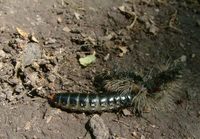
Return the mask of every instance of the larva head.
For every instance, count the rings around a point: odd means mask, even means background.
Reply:
[[[53,103],[55,101],[56,95],[55,93],[52,93],[48,95],[47,98],[50,103]]]

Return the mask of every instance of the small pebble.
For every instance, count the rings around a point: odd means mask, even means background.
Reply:
[[[62,21],[62,18],[60,17],[57,18],[57,22],[59,25]]]
[[[70,32],[72,30],[68,27],[66,25],[63,29],[64,32]]]
[[[25,87],[21,84],[17,84],[15,88],[15,92],[19,93],[23,92],[24,88]]]
[[[7,53],[11,53],[12,49],[10,47],[6,46],[3,48],[3,51]]]
[[[0,50],[0,57],[4,57],[2,58],[6,57],[6,53],[2,50]]]
[[[89,121],[89,125],[91,129],[92,135],[93,135],[95,139],[108,139],[109,137],[109,130],[107,126],[105,124],[103,120],[99,115],[95,114]]]
[[[196,55],[194,54],[193,53],[191,57],[194,58],[195,58]]]
[[[128,116],[132,115],[131,114],[131,112],[129,110],[125,109],[122,110],[123,114],[123,115]]]
[[[154,10],[157,12],[161,11],[157,8]]]
[[[182,62],[186,62],[187,58],[187,56],[183,55],[182,54],[181,59]]]
[[[54,82],[56,80],[56,76],[52,74],[51,73],[48,77],[48,79],[50,82]]]
[[[23,52],[22,58],[23,60],[23,66],[27,66],[32,64],[36,59],[40,59],[41,57],[41,52],[42,54],[40,47],[37,43],[28,43]]]

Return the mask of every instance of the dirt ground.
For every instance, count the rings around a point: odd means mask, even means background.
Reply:
[[[180,1],[172,0],[88,0],[81,1],[67,0],[0,0],[0,113],[0,138],[5,139],[44,139],[56,138],[61,139],[90,139],[91,137],[86,125],[92,114],[69,113],[50,106],[46,99],[39,97],[37,93],[44,95],[51,93],[62,92],[94,92],[95,88],[93,82],[95,75],[104,71],[116,69],[120,69],[132,70],[144,75],[154,67],[166,63],[169,58],[174,60],[180,57],[187,63],[183,73],[180,85],[168,89],[167,91],[175,91],[174,105],[163,103],[163,105],[157,105],[158,108],[152,109],[141,117],[138,117],[133,114],[126,116],[120,113],[113,113],[105,112],[100,115],[113,138],[120,139],[124,138],[131,139],[200,139],[200,88],[199,84],[200,80],[200,4],[195,0],[184,0]],[[96,62],[84,68],[81,66],[78,59],[96,51]]]

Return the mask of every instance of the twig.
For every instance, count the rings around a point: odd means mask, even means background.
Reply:
[[[173,25],[176,19],[177,15],[177,10],[175,10],[174,15],[173,13],[169,22],[169,27],[180,33],[182,33],[182,30],[179,29]]]
[[[135,12],[132,12],[132,14],[134,17],[134,19],[132,23],[130,23],[132,24],[126,27],[128,30],[132,29],[136,22],[138,17],[137,16]]]

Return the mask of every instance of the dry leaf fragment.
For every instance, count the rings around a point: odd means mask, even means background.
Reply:
[[[75,12],[74,14],[76,19],[79,20],[80,20],[80,16],[81,16],[79,13]]]
[[[33,35],[35,34],[31,34],[30,39],[30,41],[34,42],[39,43],[39,42],[35,36]]]
[[[128,52],[128,51],[127,47],[120,46],[118,47],[121,51],[122,52],[118,55],[121,57]]]
[[[63,31],[68,32],[72,31],[71,30],[69,27],[65,26],[63,29]]]
[[[16,29],[19,35],[24,39],[28,39],[29,33],[28,33],[21,29],[17,27]]]
[[[126,6],[121,5],[123,6],[118,7],[118,9],[122,12],[126,12],[125,7]]]
[[[60,17],[57,18],[57,22],[59,25],[62,21],[62,18]]]
[[[92,63],[94,63],[96,60],[95,52],[91,55],[89,55],[79,59],[80,64],[85,67]]]

